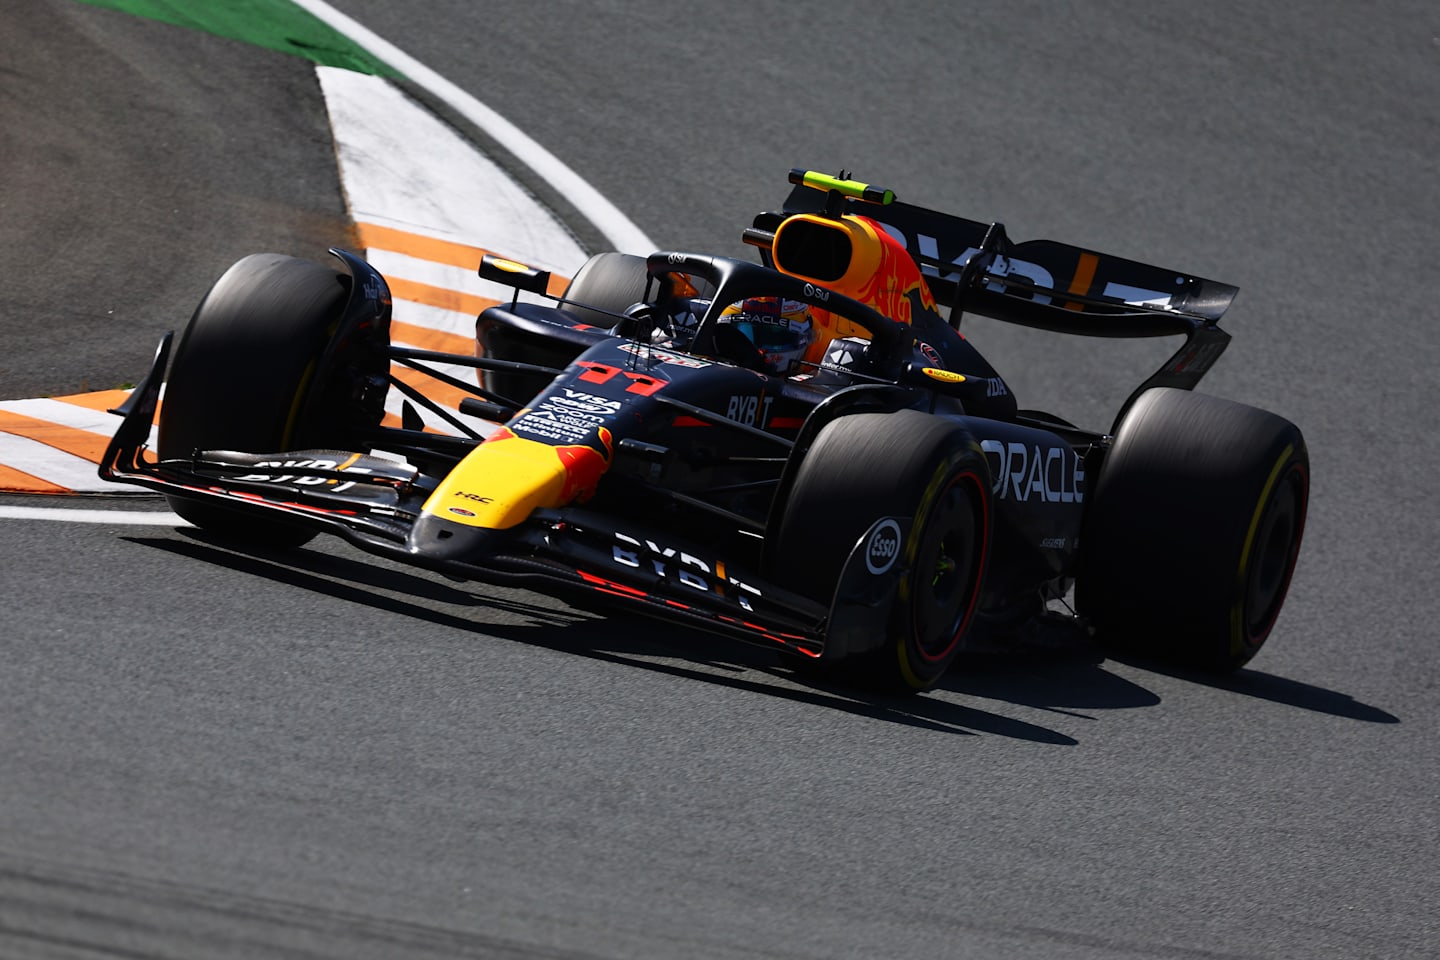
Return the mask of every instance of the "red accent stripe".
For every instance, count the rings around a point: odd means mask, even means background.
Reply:
[[[621,591],[621,595],[640,598],[648,597],[648,594],[644,591],[611,581],[607,579],[577,569],[576,573],[584,580],[599,589],[607,589],[611,591]]]

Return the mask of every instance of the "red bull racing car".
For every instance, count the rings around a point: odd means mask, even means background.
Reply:
[[[1203,668],[1234,670],[1255,655],[1276,622],[1298,554],[1308,498],[1308,458],[1301,432],[1286,419],[1192,390],[1230,340],[1217,324],[1237,290],[1221,283],[1052,241],[1011,242],[1002,228],[896,201],[892,191],[798,169],[782,210],[759,214],[745,234],[760,262],[680,252],[592,257],[557,298],[545,273],[487,255],[478,271],[515,289],[515,297],[479,315],[474,355],[441,354],[390,344],[387,281],[359,257],[337,249],[335,266],[262,253],[235,263],[204,297],[173,353],[167,334],[148,375],[130,397],[100,475],[160,490],[185,519],[221,535],[294,546],[326,531],[374,553],[470,580],[581,594],[779,650],[797,664],[898,693],[933,687],[960,652],[1006,643],[1057,621],[1104,644]],[[1110,337],[1183,336],[1178,352],[1138,387],[1104,429],[1082,429],[1053,414],[1022,408],[1003,378],[958,331],[966,312],[1063,333]],[[467,392],[456,416],[391,372],[398,363]],[[424,428],[415,406],[425,406],[455,425],[451,434]],[[392,387],[407,394],[404,416],[385,418],[384,399]],[[476,368],[476,383],[443,373],[438,364]],[[158,451],[145,449],[159,407]]]

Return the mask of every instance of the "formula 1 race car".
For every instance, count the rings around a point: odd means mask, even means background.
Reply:
[[[387,282],[358,256],[332,249],[341,268],[265,253],[234,264],[202,300],[176,348],[159,417],[158,460],[144,454],[171,348],[167,335],[103,459],[101,477],[159,489],[183,518],[216,533],[272,545],[298,545],[323,530],[369,551],[457,577],[596,598],[782,651],[797,666],[898,693],[931,688],[961,651],[1002,644],[1056,618],[1107,647],[1221,671],[1247,663],[1273,629],[1297,559],[1308,499],[1308,452],[1299,429],[1271,413],[1191,391],[1230,340],[1217,325],[1236,287],[1051,241],[1010,242],[1003,228],[897,202],[892,191],[798,169],[782,211],[759,214],[744,235],[762,263],[680,252],[591,257],[559,298],[548,295],[549,274],[487,255],[478,273],[515,289],[514,299],[480,313],[474,357],[392,346]],[[1051,414],[1021,408],[1003,379],[957,330],[964,312],[1064,333],[1111,337],[1184,336],[1180,349],[1131,394],[1106,432],[1090,432]],[[458,412],[492,422],[480,430],[392,375],[392,362],[424,371],[468,393]],[[425,429],[410,400],[448,418],[455,435]],[[399,424],[382,422],[391,385],[409,397]],[[477,368],[479,385],[440,372],[436,363]]]

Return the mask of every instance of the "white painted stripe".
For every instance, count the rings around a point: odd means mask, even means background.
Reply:
[[[24,400],[0,401],[0,409],[40,420],[107,436],[111,435],[120,422],[119,418],[106,412],[79,406],[52,399],[26,399]]]
[[[50,508],[0,505],[0,519],[40,520],[102,524],[172,526],[188,526],[189,524],[177,515],[167,511],[104,510],[92,509]]]
[[[498,300],[500,294],[490,291],[482,293],[480,288],[483,283],[496,290],[500,289],[498,284],[488,284],[477,276],[475,271],[370,246],[366,252],[366,258],[386,279],[401,279]],[[508,298],[508,291],[502,295]]]
[[[527,192],[451,128],[420,107],[385,79],[335,68],[316,67],[336,143],[338,165],[352,219],[498,251],[527,263],[571,275],[587,256],[570,232]]]
[[[644,256],[657,249],[646,234],[597,190],[551,153],[498,113],[453,83],[322,0],[294,0],[296,4],[342,33],[434,96],[439,98],[486,133],[565,197],[610,240],[617,250]]]
[[[98,491],[113,492],[136,489],[102,481],[98,476],[96,464],[34,440],[0,432],[0,463],[55,485],[75,491],[94,492]]]
[[[398,322],[463,337],[470,344],[475,344],[475,317],[471,314],[464,314],[456,309],[447,309],[397,298],[390,308],[390,314]],[[408,343],[400,332],[391,330],[390,342],[417,348],[419,344]]]
[[[397,299],[393,302],[393,317],[399,321],[474,339],[475,317],[469,314]],[[412,404],[426,425],[447,434],[458,435],[457,429],[437,415],[417,404]],[[469,383],[478,383],[477,372],[473,367],[436,363],[427,365]],[[488,436],[498,424],[483,419],[461,414],[452,408],[446,407],[450,412],[483,436]],[[387,412],[401,416],[405,396],[392,387],[386,397],[385,408]],[[398,345],[419,346],[406,343],[402,336],[394,335],[391,341]]]
[[[392,315],[395,321],[462,336],[473,343],[475,334],[476,316],[466,312],[452,310],[397,298],[392,303]],[[403,342],[396,336],[395,343]]]
[[[0,401],[0,409],[46,422],[94,433],[107,438],[113,436],[121,421],[117,415],[53,399],[43,398],[7,401]],[[158,443],[158,431],[153,424],[150,429],[149,443],[153,449]]]
[[[396,278],[436,286],[444,289],[458,291],[500,302],[508,303],[514,298],[515,287],[481,279],[473,269],[469,270],[375,247],[367,248],[366,258],[386,279]],[[519,298],[523,301],[542,303],[554,303],[538,295],[522,292]],[[506,251],[506,258],[518,259],[519,255]],[[472,327],[475,317],[470,316]]]

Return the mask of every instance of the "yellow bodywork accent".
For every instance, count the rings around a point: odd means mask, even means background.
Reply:
[[[796,169],[791,172],[790,183],[800,183],[809,188],[820,190],[835,190],[848,197],[887,205],[894,202],[896,196],[892,190],[853,180],[831,176],[815,171],[805,171]]]
[[[963,375],[952,371],[931,367],[924,367],[921,372],[933,380],[942,382],[959,383],[965,382],[967,378]]]
[[[554,446],[520,437],[511,436],[481,443],[457,465],[425,502],[423,511],[456,523],[494,529],[506,529],[522,523],[537,508],[563,506],[562,497],[566,491],[568,472]]]

